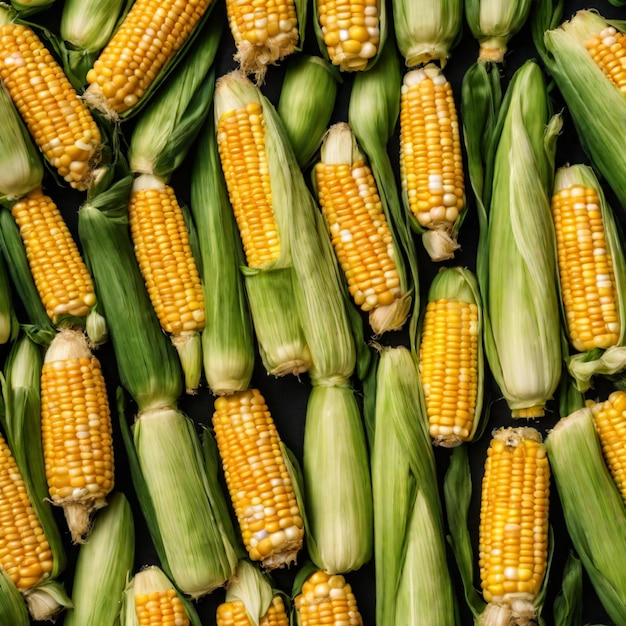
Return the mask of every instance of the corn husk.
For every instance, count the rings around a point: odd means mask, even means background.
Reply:
[[[555,597],[553,608],[554,626],[576,626],[583,623],[583,582],[582,578],[583,574],[583,568],[580,560],[575,554],[573,550],[570,550],[567,557],[563,572],[562,587]]]
[[[536,26],[535,43],[548,72],[555,82],[564,100],[575,127],[580,144],[597,172],[605,179],[617,198],[622,208],[626,208],[626,158],[623,151],[623,121],[626,114],[626,99],[623,94],[594,63],[584,44],[588,37],[615,22],[611,22],[594,11],[580,10],[569,20],[557,26],[553,25],[554,17],[549,14]]]
[[[134,575],[128,582],[123,592],[119,626],[139,626],[135,602],[135,595],[147,595],[175,589],[172,583],[162,570],[156,565],[151,565],[143,568]],[[189,623],[194,626],[202,626],[194,607],[180,592],[176,591],[178,598],[183,604]],[[167,618],[163,614],[163,619]]]
[[[400,274],[402,292],[410,296],[412,303],[409,336],[414,343],[419,307],[419,280],[416,253],[412,233],[405,219],[392,164],[389,156],[388,147],[397,125],[400,106],[401,69],[396,49],[392,39],[388,39],[375,66],[366,72],[355,75],[350,95],[348,115],[349,124],[360,146],[369,159],[387,221],[392,231],[397,266]]]
[[[477,306],[477,329],[478,336],[476,376],[477,380],[475,404],[473,412],[471,431],[466,435],[456,431],[451,426],[451,432],[443,434],[441,425],[437,430],[437,434],[431,433],[433,445],[440,445],[444,447],[454,447],[466,441],[471,441],[478,437],[482,430],[483,404],[485,385],[484,351],[482,343],[483,327],[482,299],[479,291],[478,284],[475,274],[469,269],[456,266],[441,269],[432,280],[427,297],[427,302],[434,302],[440,300],[458,301]],[[420,377],[420,391],[424,404],[424,411],[427,416],[424,385]],[[420,356],[421,344],[418,353],[418,364],[421,362]],[[423,319],[419,329],[422,334]],[[418,366],[418,372],[421,372],[421,365]]]
[[[59,33],[63,41],[63,63],[66,73],[76,88],[81,90],[87,82],[86,75],[91,68],[99,53],[109,40],[119,24],[123,19],[132,4],[132,0],[109,0],[105,3],[99,1],[81,0],[66,0],[63,4],[59,26]]]
[[[213,120],[211,115],[200,132],[191,178],[191,209],[198,233],[207,324],[201,334],[205,377],[212,392],[218,395],[247,390],[252,375],[255,359],[255,347],[251,319],[245,292],[244,281],[239,269],[244,263],[244,256],[220,166]],[[220,271],[214,271],[215,262],[219,263]]]
[[[482,62],[492,62],[501,63],[504,59],[510,38],[517,33],[525,24],[529,16],[532,3],[530,0],[518,0],[514,1],[502,0],[465,0],[465,14],[468,25],[474,37],[478,40],[480,47],[478,60]]]
[[[328,63],[321,57],[305,54],[295,56],[287,63],[285,75],[282,84],[277,106],[277,110],[299,166],[304,169],[309,165],[322,140],[323,135],[327,128],[334,110],[339,79]],[[313,84],[316,89],[310,89]]]
[[[55,0],[11,0],[11,5],[15,10],[19,12],[20,17],[25,17],[44,10],[50,7],[54,4]]]
[[[131,467],[131,476],[153,541],[165,572],[182,592],[195,597],[205,594],[226,583],[236,564],[236,556],[223,525],[218,508],[225,505],[222,494],[212,489],[205,473],[199,442],[192,423],[175,405],[182,386],[180,367],[171,343],[161,331],[136,263],[125,220],[125,216],[130,180],[125,179],[81,207],[79,211],[79,233],[107,316],[116,319],[109,325],[121,383],[134,399],[138,409],[131,432],[126,420],[122,420],[122,432]],[[126,415],[122,394],[118,400],[120,416]]]
[[[132,511],[125,495],[121,492],[116,492],[111,498],[108,506],[98,515],[88,542],[81,546],[76,562],[72,593],[73,608],[67,612],[64,623],[67,626],[114,626],[119,623],[122,596],[126,582],[132,571],[135,551],[135,531]]]
[[[431,2],[416,2],[409,0],[393,0],[393,8],[395,33],[399,49],[408,68],[434,61],[438,61],[443,69],[451,54],[451,50],[459,39],[464,19],[464,10],[462,0],[438,0]]]
[[[304,498],[307,512],[306,541],[311,560],[320,568],[329,573],[343,573],[358,569],[371,558],[373,545],[372,526],[372,505],[367,446],[359,409],[355,399],[353,390],[346,386],[314,386],[308,400],[305,424],[303,462]]]
[[[592,168],[586,165],[572,165],[559,168],[555,174],[554,193],[563,188],[578,185],[595,188],[598,196],[608,253],[612,262],[612,275],[610,279],[615,286],[616,300],[616,311],[620,325],[619,336],[615,344],[604,350],[595,349],[580,353],[571,350],[566,359],[569,372],[574,378],[579,389],[584,392],[590,387],[595,367],[604,375],[615,374],[626,367],[626,323],[626,299],[622,289],[626,276],[626,263],[615,216],[607,201],[600,184]],[[564,330],[567,335],[567,325],[564,321]]]
[[[29,614],[21,594],[4,570],[0,569],[0,623],[9,624],[13,626],[29,626],[30,623]]]
[[[420,393],[415,360],[410,351],[404,347],[381,349],[375,380],[375,403],[372,448],[372,482],[373,486],[376,576],[376,622],[389,625],[454,624],[457,611],[452,582],[446,561],[446,547],[441,506],[439,498],[434,455],[424,415],[420,408]]]
[[[18,329],[16,314],[13,305],[13,300],[9,275],[3,253],[0,253],[0,344],[3,345],[14,339]],[[0,243],[0,250],[3,248]]]
[[[610,618],[616,623],[622,623],[626,618],[626,572],[621,564],[626,556],[626,538],[623,532],[626,521],[626,510],[619,492],[605,464],[590,408],[584,407],[573,412],[560,420],[547,436],[546,443],[551,468],[559,495],[569,536],[599,599]]]
[[[472,147],[472,156],[495,154],[483,166],[484,178],[477,177],[473,182],[474,190],[482,192],[478,209],[482,211],[477,268],[477,274],[483,298],[485,329],[485,352],[493,375],[515,417],[543,416],[545,403],[551,398],[559,382],[562,361],[555,246],[549,199],[552,187],[555,142],[562,123],[559,115],[549,119],[546,87],[539,66],[528,60],[515,74],[508,89],[492,134],[485,144]],[[472,120],[472,128],[480,127],[481,120]],[[490,78],[483,75],[485,85],[489,85]],[[480,113],[489,115],[489,106]],[[466,101],[465,111],[469,110],[471,103]],[[471,98],[472,93],[466,90],[464,95]]]

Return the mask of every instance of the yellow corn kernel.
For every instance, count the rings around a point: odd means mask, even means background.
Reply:
[[[585,42],[585,46],[595,62],[598,66],[620,90],[626,96],[626,35],[612,26],[607,26],[596,36],[591,38]]]
[[[607,243],[598,195],[594,188],[574,185],[560,190],[552,196],[552,212],[555,226],[561,291],[570,340],[575,349],[582,352],[597,348],[607,348],[618,343],[620,330],[616,288],[612,259]]]
[[[61,68],[32,29],[21,24],[9,23],[0,26],[0,77],[40,150],[63,179],[76,189],[83,190],[88,188],[93,178],[93,167],[98,159],[101,142],[100,131],[85,103],[80,99]]]
[[[188,626],[190,622],[182,603],[174,588],[165,590],[153,591],[146,593],[136,593],[134,598],[137,617],[138,622],[138,626]]]
[[[218,606],[216,615],[217,619],[216,626],[252,626],[245,606],[243,602],[238,600],[222,603]],[[259,626],[289,626],[289,621],[283,601],[280,596],[274,596],[270,605],[265,615],[259,620]]]
[[[599,436],[606,462],[625,503],[626,503],[626,391],[613,391],[605,401],[593,404],[591,408],[595,426]]]
[[[106,497],[114,485],[114,465],[112,441],[112,426],[106,386],[99,361],[90,351],[86,337],[81,331],[65,329],[59,332],[46,351],[41,378],[41,423],[45,468],[51,502],[63,508],[74,542],[82,542],[90,529],[90,513],[106,505]]]
[[[442,298],[428,303],[424,317],[420,349],[419,370],[425,397],[430,434],[434,442],[445,446],[453,446],[469,440],[472,432],[478,389],[478,347],[480,339],[478,335],[478,309],[477,304]]]
[[[481,585],[485,601],[491,605],[514,606],[514,610],[533,610],[533,601],[540,590],[546,569],[548,549],[548,521],[550,472],[547,456],[538,431],[528,427],[515,428],[501,428],[493,433],[485,464],[481,498],[479,534],[479,561]]]
[[[314,573],[303,583],[301,593],[293,600],[297,613],[299,626],[316,626],[321,624],[349,626],[362,626],[363,621],[357,606],[356,599],[350,586],[342,575],[331,575],[319,570]]]
[[[280,255],[281,249],[278,231],[272,206],[272,197],[265,145],[265,126],[261,103],[252,102],[242,109],[229,111],[220,117],[217,129],[217,139],[221,163],[228,191],[249,267],[260,267],[277,259]]]
[[[4,438],[0,434],[0,505],[2,512],[0,516],[0,567],[23,594],[49,576],[53,568],[53,559],[51,550],[40,523],[30,501],[26,487],[14,458]]]
[[[408,314],[407,298],[403,296],[400,276],[396,264],[392,234],[386,219],[373,175],[368,165],[360,158],[352,162],[352,135],[347,124],[337,124],[330,129],[322,151],[322,161],[315,166],[316,187],[320,205],[338,261],[347,281],[349,291],[356,305],[364,311],[368,311],[370,324],[376,334],[401,328]],[[342,141],[342,135],[347,139],[347,144]]]
[[[267,570],[293,563],[303,543],[303,521],[290,476],[281,450],[279,435],[264,399],[258,390],[252,389],[219,398],[215,402],[213,425],[228,489],[246,549],[251,560],[260,561]]]
[[[150,176],[140,176],[135,182],[129,205],[130,228],[138,263],[146,284],[147,290],[162,327],[166,332],[175,335],[192,332],[199,332],[204,328],[205,314],[203,292],[198,270],[192,252],[183,214],[173,189]]]
[[[228,21],[237,50],[236,59],[245,73],[255,72],[261,77],[267,65],[276,63],[295,51],[299,40],[298,21],[294,0],[268,0],[261,2],[250,0],[227,0],[226,5]]]
[[[400,168],[402,189],[407,199],[410,210],[423,228],[449,230],[456,221],[465,205],[464,178],[459,124],[451,85],[439,68],[431,63],[427,67],[406,72],[401,91],[400,126]]]
[[[87,74],[88,87],[85,94],[88,103],[114,118],[132,108],[137,104],[163,69],[185,42],[198,23],[210,4],[212,0],[136,0],[120,25]]]
[[[378,0],[318,0],[317,5],[317,16],[330,61],[333,65],[338,66],[340,71],[358,71],[366,69],[370,60],[377,55],[380,39],[380,32]]]
[[[47,313],[54,324],[58,324],[64,317],[71,316],[84,318],[96,302],[96,298],[91,277],[60,211],[52,199],[43,193],[41,188],[36,188],[12,206],[12,214],[18,226],[35,284]]]

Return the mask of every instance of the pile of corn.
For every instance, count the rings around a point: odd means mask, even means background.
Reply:
[[[0,9],[0,625],[22,626],[45,620],[70,626],[216,625],[221,626],[401,626],[626,624],[626,262],[623,230],[626,225],[626,30],[621,0],[565,0],[426,0],[296,0],[216,3],[212,0],[15,0]]]

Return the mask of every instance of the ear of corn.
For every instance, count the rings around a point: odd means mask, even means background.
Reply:
[[[227,19],[236,49],[235,59],[244,74],[254,74],[256,82],[262,84],[268,66],[279,62],[299,49],[303,41],[307,10],[306,2],[299,0],[287,0],[258,3],[227,0],[226,5]]]
[[[202,333],[202,340],[204,371],[207,382],[213,393],[220,395],[248,389],[255,361],[255,349],[252,327],[243,278],[239,268],[244,264],[242,248],[220,165],[213,120],[211,116],[200,133],[196,156],[191,176],[191,209],[197,229],[200,249],[202,278],[207,323]],[[220,270],[216,272],[212,270],[216,262],[220,264]]]
[[[319,46],[331,64],[342,72],[365,71],[375,63],[386,36],[386,3],[379,0],[367,0],[363,2],[354,2],[350,0],[315,0],[314,5],[315,14],[314,25]]]
[[[121,492],[115,492],[111,497],[108,505],[97,517],[88,541],[80,547],[76,563],[72,591],[73,608],[67,612],[64,623],[68,626],[82,626],[88,624],[97,624],[101,626],[113,626],[119,623],[122,596],[127,579],[131,575],[135,553],[135,529],[132,511],[125,495]]]
[[[404,58],[407,67],[413,67],[433,61],[438,61],[443,69],[446,64],[452,49],[459,37],[464,19],[463,3],[459,0],[438,0],[434,2],[422,3],[416,3],[409,0],[393,0],[393,10],[395,34],[400,52]]]
[[[182,592],[195,597],[208,593],[228,580],[236,561],[236,556],[215,503],[221,496],[214,492],[205,474],[200,446],[192,422],[176,408],[176,400],[181,390],[181,372],[171,342],[164,336],[151,305],[135,260],[126,224],[123,220],[115,221],[115,214],[123,216],[128,197],[130,181],[124,180],[86,203],[79,209],[79,234],[93,271],[96,285],[107,316],[116,318],[109,326],[121,382],[137,404],[138,411],[131,435],[128,425],[122,419],[122,432],[127,453],[131,461],[132,478],[153,541],[165,572]]]
[[[527,20],[530,12],[531,4],[530,0],[517,0],[513,2],[506,0],[468,0],[465,4],[465,14],[468,25],[473,35],[479,41],[480,49],[478,60],[482,62],[494,62],[499,63],[503,61],[510,38],[514,35],[523,27]]]
[[[224,602],[218,605],[216,615],[217,626],[288,626],[289,620],[286,607],[281,594],[274,592],[269,581],[256,566],[244,560],[239,560],[236,576],[227,590]]]
[[[198,26],[209,13],[212,6],[211,0],[197,0],[190,4],[172,0],[153,4],[151,0],[135,1],[123,20],[86,75],[89,85],[85,93],[85,99],[88,105],[99,110],[112,119],[126,118],[137,112],[158,84],[180,56],[181,52],[197,33]],[[128,75],[126,70],[134,54],[139,67]]]
[[[304,523],[288,469],[282,454],[279,435],[263,396],[256,388],[216,399],[212,421],[229,492],[244,544],[251,560],[260,562],[266,570],[287,566],[296,561],[297,555],[303,545]]]
[[[387,148],[396,128],[400,107],[401,69],[396,49],[392,39],[387,39],[375,66],[366,72],[358,73],[354,80],[350,96],[348,115],[349,124],[360,146],[368,157],[376,183],[385,216],[390,227],[394,242],[395,262],[400,276],[402,293],[410,294],[413,304],[413,312],[419,311],[418,269],[412,232],[406,221],[397,186],[394,172]],[[418,315],[413,314],[410,323],[409,335],[411,343],[415,341],[415,329]]]
[[[19,12],[20,17],[24,17],[31,14],[47,9],[56,1],[54,0],[11,0],[11,6]]]
[[[305,423],[303,463],[304,491],[307,513],[306,541],[311,560],[321,569],[329,573],[343,573],[358,569],[371,558],[373,547],[373,509],[367,447],[360,413],[353,391],[347,386],[313,386],[308,400]]]
[[[626,99],[623,93],[596,63],[586,44],[612,25],[604,18],[593,11],[582,10],[576,13],[571,19],[555,27],[549,22],[536,28],[535,42],[548,71],[558,87],[573,121],[581,145],[594,167],[610,186],[622,207],[626,207],[626,169],[622,147],[623,135],[615,129],[620,129],[626,112]]]
[[[82,544],[90,530],[92,513],[106,505],[106,498],[114,484],[114,461],[111,417],[106,386],[100,363],[89,348],[86,337],[82,331],[61,330],[47,349],[42,370],[41,385],[42,436],[47,480],[52,503],[62,507],[74,542]]]
[[[310,163],[321,142],[323,135],[327,129],[335,106],[338,78],[329,64],[321,57],[304,54],[300,54],[290,60],[287,64],[277,106],[277,111],[280,117],[290,144],[293,148],[298,165],[305,169]],[[318,85],[317,89],[311,90],[310,85]]]
[[[419,354],[419,371],[431,437],[436,445],[452,447],[473,439],[477,429],[482,411],[484,382],[484,364],[482,344],[483,320],[481,299],[476,278],[469,270],[457,266],[441,270],[434,278],[429,289],[428,300],[422,321]]]
[[[124,590],[120,617],[122,626],[149,626],[155,624],[174,626],[188,626],[199,623],[195,610],[190,606],[174,587],[172,583],[161,569],[154,564],[143,568],[135,574]],[[193,615],[193,622],[190,617],[189,612]]]
[[[339,574],[331,575],[322,570],[318,570],[309,576],[302,585],[302,589],[294,600],[298,626],[314,626],[325,622],[332,623],[343,623],[347,626],[362,626],[363,620],[359,611],[356,598],[352,590],[351,585],[347,583],[343,575]]]
[[[377,186],[369,166],[356,145],[356,141],[348,124],[338,122],[328,130],[321,148],[321,159],[315,166],[315,182],[321,208],[338,261],[355,304],[368,313],[370,325],[376,335],[401,328],[408,317],[411,304],[411,296],[402,291],[402,283],[395,259],[401,254],[396,251],[392,234],[384,213]]]
[[[591,407],[585,407],[561,418],[547,436],[546,445],[551,468],[569,536],[599,599],[611,620],[618,624],[626,620],[626,573],[620,565],[626,557],[626,539],[620,530],[626,523],[626,511],[623,501],[603,459],[602,451],[594,425]]]
[[[547,455],[539,433],[532,427],[517,428],[501,428],[493,433],[486,459],[482,483],[479,536],[479,563],[482,592],[487,606],[481,618],[488,625],[494,614],[502,625],[511,621],[536,619],[538,608],[537,603],[547,569],[548,551],[550,472]]]
[[[0,11],[0,77],[33,138],[49,163],[70,186],[80,190],[87,189],[92,184],[94,164],[99,160],[101,137],[100,131],[84,102],[80,99],[60,66],[34,31],[29,26],[10,21],[10,15],[6,8]],[[51,92],[59,91],[63,96],[52,97]],[[69,116],[67,111],[72,111],[74,116]]]
[[[446,561],[446,551],[441,506],[438,493],[434,454],[424,415],[420,411],[420,390],[414,357],[406,347],[382,348],[375,376],[375,407],[371,465],[372,469],[376,574],[376,622],[388,624],[412,623],[454,625],[456,611],[452,583]]]
[[[59,32],[64,44],[64,66],[67,76],[73,78],[73,83],[76,89],[81,89],[86,83],[86,75],[100,52],[108,42],[116,28],[124,17],[132,4],[132,0],[110,0],[105,3],[97,1],[69,0],[63,3],[60,16]]]
[[[484,224],[480,236],[478,258],[478,277],[484,304],[485,326],[485,351],[494,377],[515,417],[543,416],[545,404],[552,396],[559,382],[562,359],[554,235],[550,214],[549,194],[552,187],[554,148],[561,121],[558,115],[549,120],[546,88],[539,66],[528,60],[515,74],[509,86],[494,135],[495,155],[487,166],[493,174],[486,180],[483,195],[488,217],[488,225]]]
[[[440,68],[430,62],[425,67],[408,71],[403,78],[400,112],[400,170],[403,201],[415,231],[422,234],[423,243],[431,259],[437,261],[453,258],[455,250],[459,247],[456,240],[458,231],[466,210],[463,165],[460,131],[452,87]]]

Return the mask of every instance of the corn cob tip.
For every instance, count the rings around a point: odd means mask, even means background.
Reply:
[[[170,337],[172,342],[178,353],[183,371],[185,381],[186,393],[192,395],[196,393],[200,384],[200,380],[202,369],[203,356],[201,338],[200,332],[195,331],[183,331]]]
[[[401,329],[408,317],[411,308],[412,300],[411,296],[406,294],[394,300],[390,305],[380,305],[373,309],[369,313],[369,323],[375,336],[377,337],[387,332],[393,331]]]
[[[428,230],[422,234],[422,242],[424,247],[432,261],[437,262],[453,259],[455,251],[461,248],[455,237],[446,225],[442,228],[432,230]]]
[[[116,124],[120,122],[120,118],[118,113],[109,103],[98,83],[91,83],[83,94],[82,97],[87,106],[91,109],[98,111],[108,120]]]
[[[489,603],[481,615],[478,622],[480,626],[507,626],[514,624],[517,626],[533,626],[536,622],[537,611],[532,602],[532,599],[524,597],[513,598],[509,604],[503,604]]]

